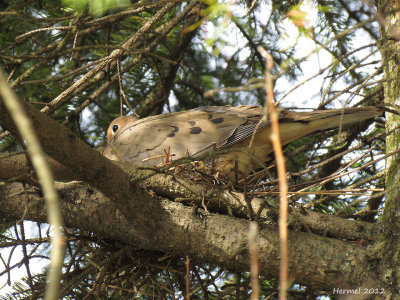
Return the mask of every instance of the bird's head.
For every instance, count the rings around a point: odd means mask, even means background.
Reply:
[[[121,116],[112,121],[107,131],[107,138],[109,143],[118,133],[123,131],[126,128],[131,125],[139,119],[135,116]]]

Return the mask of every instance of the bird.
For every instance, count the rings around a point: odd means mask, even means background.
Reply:
[[[194,159],[204,157],[215,152],[212,161],[215,172],[229,179],[238,178],[237,174],[245,176],[262,167],[269,160],[269,156],[273,151],[271,139],[271,124],[269,119],[264,117],[264,108],[259,106],[240,105],[242,106],[204,106],[185,111],[161,114],[140,119],[134,116],[121,116],[112,121],[107,131],[107,144],[103,151],[103,155],[109,159],[146,167],[152,167],[162,165],[169,161],[185,157],[190,157]],[[292,111],[277,107],[276,111],[278,115],[281,144],[286,145],[292,141],[313,133],[324,131],[369,119],[380,115],[384,112],[379,108],[371,106],[313,111],[302,112]]]

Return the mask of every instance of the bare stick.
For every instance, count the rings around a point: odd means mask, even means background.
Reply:
[[[45,295],[46,300],[54,300],[59,298],[61,272],[64,256],[64,247],[65,241],[62,229],[63,224],[60,206],[57,193],[53,185],[54,181],[52,173],[46,161],[38,139],[31,121],[27,116],[20,102],[20,100],[7,83],[2,71],[0,69],[0,97],[8,110],[22,138],[25,142],[27,150],[31,159],[32,163],[40,182],[46,203],[48,217],[50,225],[53,227],[54,235],[51,240],[50,265],[50,269],[48,275],[48,282]]]
[[[271,122],[271,134],[270,138],[272,142],[275,156],[278,174],[280,197],[279,220],[280,248],[281,259],[280,262],[280,276],[279,299],[287,299],[288,277],[288,231],[287,227],[288,213],[288,202],[287,195],[288,187],[286,173],[285,161],[280,140],[278,117],[276,112],[274,103],[273,82],[270,74],[273,66],[273,61],[272,56],[265,51],[262,47],[258,47],[258,49],[262,55],[266,58],[265,81],[265,87],[267,95],[266,102],[267,102],[265,106],[268,110]]]
[[[250,256],[250,266],[251,286],[252,290],[251,295],[251,300],[258,300],[260,297],[259,273],[259,251],[257,243],[258,229],[258,222],[250,222],[248,235],[248,239]]]

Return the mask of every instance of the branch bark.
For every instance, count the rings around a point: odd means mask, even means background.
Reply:
[[[249,221],[217,214],[210,214],[164,199],[158,200],[163,212],[163,217],[156,210],[146,216],[149,221],[155,218],[169,219],[163,223],[165,227],[153,232],[154,239],[148,244],[138,243],[137,228],[115,205],[110,199],[91,187],[80,182],[70,182],[68,183],[56,183],[56,188],[60,196],[64,220],[67,226],[90,231],[100,236],[107,237],[138,248],[143,248],[181,255],[189,254],[195,261],[207,261],[235,271],[249,270],[249,258],[247,240]],[[340,287],[347,288],[358,286],[374,287],[374,274],[368,271],[368,266],[364,263],[370,259],[367,249],[355,243],[350,243],[306,233],[290,231],[289,236],[290,275],[295,282],[309,285],[316,289],[329,290]],[[37,187],[27,187],[28,199],[21,183],[11,183],[0,187],[0,215],[9,218],[19,218],[25,214],[25,219],[46,222],[45,204]],[[279,236],[274,226],[262,225],[257,240],[257,244],[260,251],[260,273],[277,276],[279,272]]]
[[[185,204],[190,204],[202,209],[204,204],[208,211],[223,214],[229,214],[238,218],[248,218],[248,207],[244,194],[227,190],[222,190],[215,186],[198,183],[173,175],[161,174],[154,170],[145,170],[120,162],[115,162],[126,172],[140,179],[140,185],[162,197],[176,202],[183,198]],[[366,241],[373,240],[375,233],[378,229],[376,224],[367,222],[350,220],[299,208],[292,207],[289,211],[288,225],[291,230],[302,231],[334,238],[356,241]],[[18,154],[0,158],[0,179],[7,180],[15,180],[31,184],[38,184],[33,176],[31,168],[24,154]],[[255,197],[250,199],[253,211],[258,212],[261,208],[260,219],[262,223],[277,223],[279,211],[274,202],[264,199]],[[70,181],[79,179],[71,170],[47,155],[47,160],[57,181]]]

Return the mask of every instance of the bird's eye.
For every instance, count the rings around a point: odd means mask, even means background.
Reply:
[[[114,133],[119,129],[119,125],[115,124],[112,126],[112,132]]]

